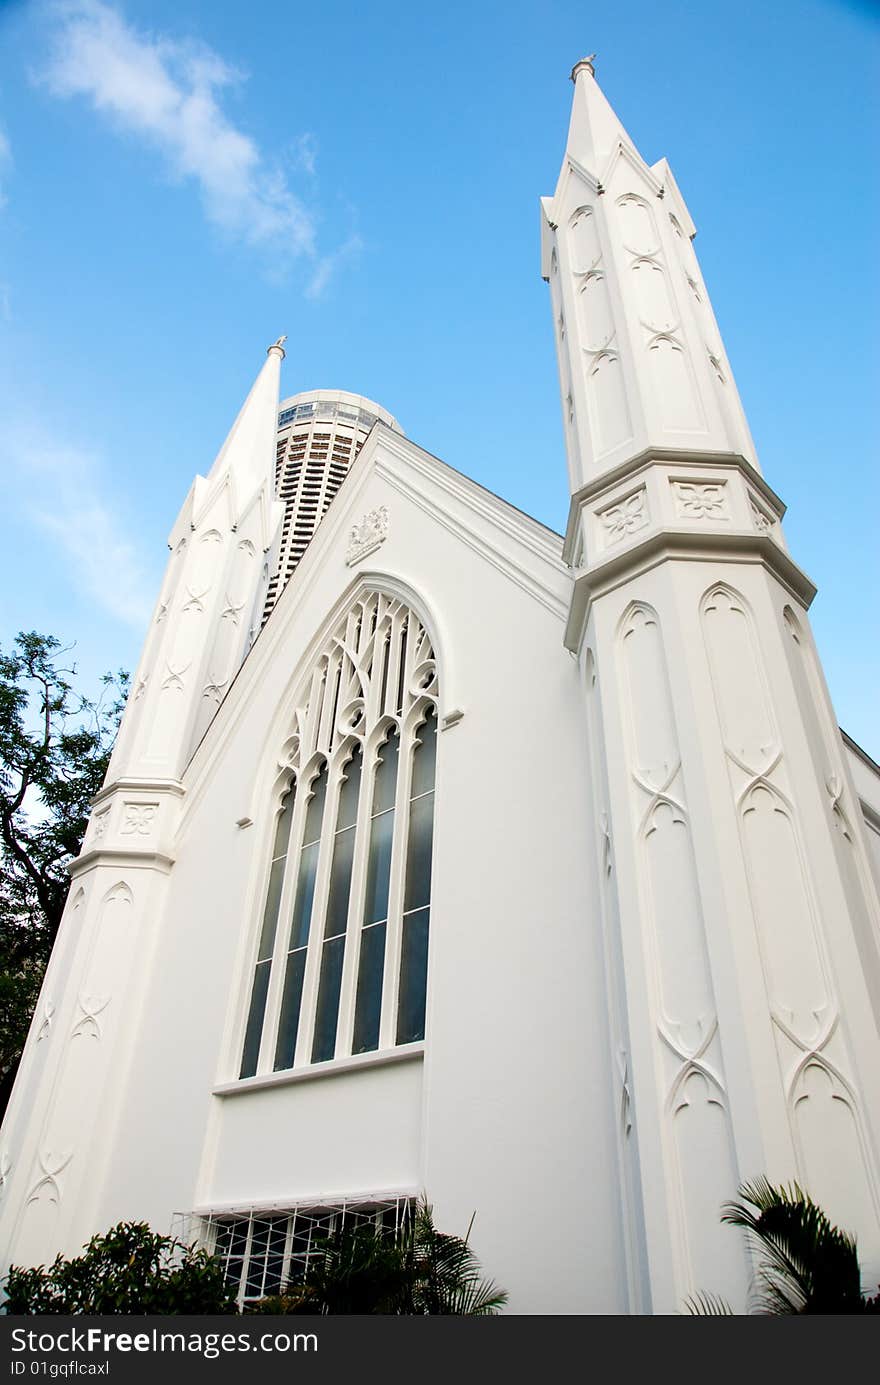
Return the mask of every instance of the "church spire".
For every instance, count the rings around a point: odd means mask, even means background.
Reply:
[[[281,360],[285,355],[282,336],[268,348],[266,359],[206,478],[197,474],[169,538],[170,557],[163,586],[111,762],[108,783],[120,775],[179,776],[221,702],[256,634],[268,580],[268,557],[281,522],[284,506],[275,498],[275,457]]]
[[[620,141],[632,147],[632,141],[595,80],[595,52],[578,61],[572,69],[571,76],[575,89],[566,149],[566,154],[598,178],[612,151]]]
[[[692,245],[693,223],[665,160],[647,165],[595,81],[592,56],[577,63],[572,72],[575,89],[565,156],[554,196],[543,200],[543,275],[551,284],[572,492],[650,448],[736,454],[756,465],[753,445]]]
[[[285,357],[284,344],[287,336],[281,336],[267,350],[267,357],[208,474],[209,486],[225,475],[232,477],[240,503],[246,503],[269,474],[274,480],[274,465],[281,362]]]

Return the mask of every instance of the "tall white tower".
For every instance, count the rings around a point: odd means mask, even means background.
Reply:
[[[575,578],[565,643],[581,662],[592,759],[592,816],[611,1010],[611,1055],[619,1097],[619,1167],[626,1226],[631,1312],[675,1312],[695,1289],[720,1292],[742,1306],[748,1269],[738,1235],[719,1224],[719,1209],[744,1178],[799,1179],[838,1223],[857,1231],[863,1266],[874,1284],[880,1268],[880,1185],[878,1179],[880,960],[878,913],[857,804],[806,616],[815,588],[787,554],[780,523],[785,508],[763,479],[692,245],[694,227],[667,162],[647,166],[596,84],[592,58],[573,70],[575,93],[567,147],[555,194],[543,201],[543,273],[551,287],[572,497],[565,552]]]
[[[267,359],[207,477],[196,476],[169,538],[171,555],[105,781],[96,799],[81,853],[71,866],[71,889],[4,1124],[0,1166],[13,1194],[0,1202],[0,1244],[15,1264],[36,1264],[52,1256],[97,1203],[143,1010],[146,979],[157,942],[185,792],[180,776],[247,650],[264,603],[271,550],[284,510],[274,493],[274,466],[282,338],[268,349]],[[64,1037],[61,1046],[47,1042],[56,1033]]]

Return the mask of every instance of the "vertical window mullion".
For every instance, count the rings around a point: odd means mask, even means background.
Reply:
[[[339,1040],[339,1023],[356,857],[359,841],[358,827],[362,802],[363,752],[359,742],[351,750],[344,766],[334,828],[329,887],[323,927],[323,941],[318,985],[311,1061],[316,1062],[328,1061],[336,1056]]]
[[[316,881],[312,909],[312,923],[309,936],[303,985],[299,1027],[294,1063],[295,1067],[310,1063],[313,1043],[317,998],[324,941],[324,930],[337,817],[342,783],[344,755],[337,755],[330,771],[317,867]]]
[[[402,926],[402,912],[405,871],[406,842],[409,829],[409,803],[415,733],[411,723],[407,726],[401,726],[397,785],[395,801],[396,805],[392,847],[382,992],[382,1005],[379,1034],[379,1049],[395,1047]]]
[[[281,927],[284,889],[287,879],[291,837],[297,807],[296,782],[292,779],[272,819],[271,850],[268,875],[263,893],[263,910],[255,960],[251,972],[251,984],[241,1051],[240,1075],[246,1077],[261,1071],[260,1056],[265,1030],[269,991],[271,987],[273,960]]]
[[[386,654],[387,661],[384,676],[384,701],[383,712],[397,715],[396,701],[399,678],[399,668],[401,652],[401,636],[402,614],[398,609],[392,616],[390,626],[390,634]]]
[[[313,784],[303,783],[296,799],[288,848],[285,876],[280,902],[272,962],[272,968],[263,1026],[258,1072],[272,1072],[286,969],[286,962],[289,945],[290,924],[299,875],[299,865],[308,806]]]
[[[413,752],[411,791],[403,905],[400,986],[398,997],[396,1043],[408,1043],[424,1038],[426,1017],[427,975],[432,869],[437,725],[435,709],[428,707],[418,734],[419,744]]]
[[[287,929],[288,939],[274,1059],[274,1070],[284,1070],[294,1065],[297,1039],[302,1023],[306,964],[309,944],[313,935],[321,851],[327,812],[329,770],[326,761],[321,763],[310,781],[305,822],[297,867],[297,877]]]
[[[355,990],[357,977],[367,858],[370,846],[371,824],[371,812],[378,759],[378,753],[375,745],[369,756],[369,764],[363,764],[356,830],[355,853],[352,868],[346,936],[337,1030],[336,1057],[351,1055],[354,1020]]]

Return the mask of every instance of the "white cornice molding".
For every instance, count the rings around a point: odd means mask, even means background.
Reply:
[[[179,779],[144,777],[120,777],[103,786],[92,800],[92,807],[99,805],[119,791],[155,794],[170,794],[182,798],[187,791],[184,785]]]
[[[72,880],[94,867],[107,866],[119,869],[145,869],[158,870],[163,873],[169,873],[174,864],[175,858],[164,853],[153,850],[144,851],[94,848],[82,854],[69,864],[67,869]]]
[[[597,598],[668,560],[706,562],[761,563],[806,611],[818,590],[812,582],[773,539],[752,531],[736,530],[726,533],[713,532],[709,535],[691,530],[662,528],[652,532],[642,541],[597,563],[577,574],[564,639],[565,647],[575,654],[579,652],[591,604]]]

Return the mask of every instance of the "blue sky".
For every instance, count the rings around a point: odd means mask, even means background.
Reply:
[[[195,472],[206,472],[273,338],[289,334],[282,391],[335,386],[372,396],[391,410],[414,440],[558,530],[564,526],[567,494],[550,313],[538,266],[538,196],[552,192],[565,142],[574,61],[595,49],[601,85],[648,162],[667,155],[698,227],[696,247],[767,478],[790,507],[785,531],[794,556],[820,587],[812,618],[840,722],[877,757],[876,688],[880,679],[877,618],[878,177],[880,10],[845,0],[749,0],[733,5],[632,0],[625,6],[546,0],[428,4],[195,0],[64,3],[0,0],[0,464],[3,486],[0,598],[0,643],[31,627],[74,641],[85,676],[135,663],[164,565],[166,536]]]

